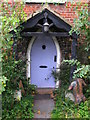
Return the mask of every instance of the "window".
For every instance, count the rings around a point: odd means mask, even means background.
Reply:
[[[64,3],[68,0],[25,0],[25,2],[29,3],[33,3],[31,2],[36,3],[46,3],[44,2],[51,3]]]
[[[46,45],[42,45],[42,49],[45,50],[46,49]]]

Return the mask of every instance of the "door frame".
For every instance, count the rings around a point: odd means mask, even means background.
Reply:
[[[34,42],[36,38],[37,37],[32,37],[28,45],[26,57],[27,60],[26,65],[26,75],[27,79],[30,79],[29,82],[30,83],[31,83],[31,79],[30,80],[31,75],[31,68],[30,70],[31,66],[31,63],[30,65],[31,59],[31,49]],[[61,59],[61,52],[59,44],[56,38],[57,37],[52,37],[52,39],[54,42],[56,48],[57,54],[57,58],[56,67],[59,68],[60,67]],[[57,81],[55,85],[55,88],[58,88],[59,86],[59,81]],[[59,70],[61,69],[56,69],[57,72],[61,71]]]

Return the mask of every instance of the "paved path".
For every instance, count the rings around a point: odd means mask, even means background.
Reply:
[[[50,118],[51,112],[54,108],[54,103],[53,99],[50,98],[50,95],[47,94],[43,95],[38,94],[38,96],[37,94],[34,98],[34,105],[33,110],[35,111],[34,116],[34,118]]]

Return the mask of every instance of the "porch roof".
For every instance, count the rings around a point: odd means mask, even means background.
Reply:
[[[40,35],[44,33],[42,32],[38,33],[37,31],[31,31],[34,30],[35,26],[36,28],[39,22],[44,20],[45,19],[45,15],[43,14],[47,13],[48,17],[47,15],[47,19],[51,21],[52,24],[53,22],[53,26],[57,28],[57,29],[62,31],[58,32],[53,33],[52,31],[51,35],[56,36],[65,37],[69,37],[67,36],[71,37],[75,38],[79,37],[75,34],[77,33],[74,33],[70,36],[69,33],[70,29],[71,31],[72,26],[68,23],[65,21],[64,20],[64,19],[59,16],[58,16],[55,14],[50,10],[46,8],[45,8],[40,12],[39,12],[30,18],[26,21],[22,23],[23,28],[24,28],[21,32],[21,33],[24,32],[23,36],[27,37],[31,36],[35,36],[36,34],[36,36],[40,34]],[[49,31],[48,35],[50,33]]]

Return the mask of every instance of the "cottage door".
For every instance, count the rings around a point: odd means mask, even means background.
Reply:
[[[52,73],[53,68],[56,68],[56,62],[57,56],[56,47],[51,37],[50,36],[46,36],[47,35],[43,36],[38,36],[34,42],[32,46],[31,53],[31,84],[37,85],[38,88],[54,88],[55,86],[55,82],[54,78],[51,73]]]

